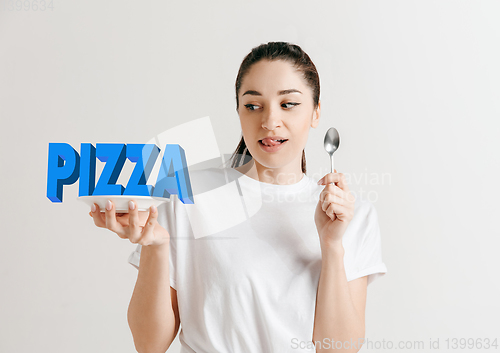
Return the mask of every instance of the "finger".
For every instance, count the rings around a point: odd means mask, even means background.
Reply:
[[[333,182],[337,182],[339,177],[338,174],[340,173],[328,173],[322,177],[318,182],[318,185],[326,185]]]
[[[110,200],[107,200],[105,210],[105,216],[106,228],[118,234],[120,237],[124,237],[125,235],[123,231],[123,227],[116,221],[116,217],[115,208],[113,204]]]
[[[129,214],[127,213],[125,214],[122,215],[124,216],[118,216],[117,214],[117,222],[125,228],[128,227],[129,223]]]
[[[342,173],[338,173],[339,177],[340,175],[339,182],[337,184],[343,191],[348,192],[349,192],[349,190],[346,179],[345,175]]]
[[[329,194],[325,196],[323,203],[323,210],[327,211],[326,210],[331,202],[332,203],[338,204],[343,206],[347,206],[345,204],[345,200],[338,196],[333,194]]]
[[[320,200],[323,201],[327,200],[328,195],[333,195],[337,197],[347,201],[348,199],[348,194],[337,186],[333,184],[329,184],[327,185],[326,185],[322,192],[320,194]],[[329,200],[333,200],[331,197]]]
[[[93,206],[95,207],[91,207],[91,212],[90,212],[93,219],[95,225],[102,228],[106,228],[106,224],[104,218],[103,220],[102,214],[98,205],[94,203]]]
[[[342,173],[328,173],[322,178],[318,181],[318,185],[327,185],[331,183],[333,183],[337,185],[342,189],[345,191],[348,191],[347,183],[345,175]]]
[[[349,191],[346,190],[346,196],[345,198],[346,200],[354,205],[355,201],[355,197],[354,194]]]
[[[323,196],[320,200],[322,204],[322,210],[325,211],[329,205],[329,203],[333,201],[333,195],[325,190],[322,192]]]
[[[129,211],[129,232],[128,237],[130,241],[134,244],[138,242],[142,235],[141,232],[140,222],[139,217],[137,204],[132,200],[130,200],[128,205]]]
[[[327,216],[333,221],[336,219],[336,215],[332,206],[332,203],[329,203],[325,209],[324,211]]]
[[[150,209],[149,216],[143,229],[141,239],[139,240],[139,244],[147,246],[148,245],[152,244],[154,240],[154,230],[156,223],[157,225],[157,220],[158,214],[157,209],[155,206],[151,206]]]
[[[350,221],[352,218],[352,214],[351,210],[348,207],[334,203],[331,203],[327,209],[326,214],[331,218],[332,214],[335,214],[335,217],[339,219],[341,221]]]

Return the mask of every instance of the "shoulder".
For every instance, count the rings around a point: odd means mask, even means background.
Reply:
[[[228,188],[224,188],[225,186],[229,186],[234,179],[234,174],[226,168],[216,167],[211,167],[207,168],[189,169],[189,182],[194,201],[194,204],[185,204],[180,201],[178,195],[172,195],[174,201],[175,207],[188,208],[201,208],[205,203],[214,204],[219,199],[223,198],[228,192]]]
[[[355,206],[354,217],[356,217],[360,219],[372,219],[377,217],[377,213],[374,204],[369,201],[365,199],[356,198],[355,202]]]
[[[362,242],[366,240],[366,238],[378,232],[378,215],[375,206],[370,201],[362,199],[356,199],[355,205],[354,215],[347,229],[344,237],[348,243],[351,242]]]
[[[355,205],[353,220],[356,220],[356,224],[364,229],[367,228],[372,227],[378,223],[378,217],[376,209],[372,202],[365,199],[360,199],[356,198]]]
[[[227,173],[225,169],[219,168],[205,168],[203,169],[189,170],[189,176],[192,189],[194,195],[199,194],[218,188],[227,184]]]
[[[214,168],[194,169],[188,168],[188,178],[189,186],[194,197],[196,200],[196,195],[202,194],[206,192],[217,188],[223,186],[226,182],[223,170],[218,168]],[[163,207],[173,209],[185,205],[180,199],[178,193],[172,193],[170,197],[170,202],[163,204]]]

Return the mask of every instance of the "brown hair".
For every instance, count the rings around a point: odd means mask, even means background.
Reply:
[[[319,76],[316,67],[308,55],[297,45],[286,42],[269,42],[266,44],[262,44],[253,48],[251,52],[245,57],[240,66],[235,85],[236,97],[236,109],[238,112],[239,100],[238,96],[244,76],[248,73],[252,65],[264,59],[271,60],[283,60],[289,62],[302,74],[308,85],[312,90],[314,107],[317,108],[319,103],[320,89]],[[252,157],[246,145],[242,137],[236,149],[231,156],[232,162],[231,167],[236,167],[244,164]],[[302,158],[302,172],[306,174],[306,165],[305,152],[303,149]]]

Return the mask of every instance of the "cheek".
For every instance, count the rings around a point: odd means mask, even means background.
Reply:
[[[300,125],[295,129],[295,134],[297,142],[304,143],[306,142],[308,138],[309,128],[309,122],[306,121]]]
[[[257,133],[254,124],[248,123],[250,122],[241,121],[241,127],[243,135],[244,136],[246,140],[251,141],[256,137]]]
[[[242,128],[249,132],[252,132],[257,130],[258,129],[258,125],[251,119],[242,118],[241,120],[240,118],[240,124]]]
[[[245,119],[241,119],[240,117],[240,125],[242,129],[243,130],[244,130],[248,129],[248,125]]]

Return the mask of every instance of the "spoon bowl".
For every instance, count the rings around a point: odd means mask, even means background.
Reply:
[[[326,132],[324,140],[324,147],[326,151],[330,156],[331,164],[331,173],[335,172],[334,171],[334,164],[333,155],[334,153],[338,148],[340,144],[340,137],[338,132],[336,128],[332,127]]]

